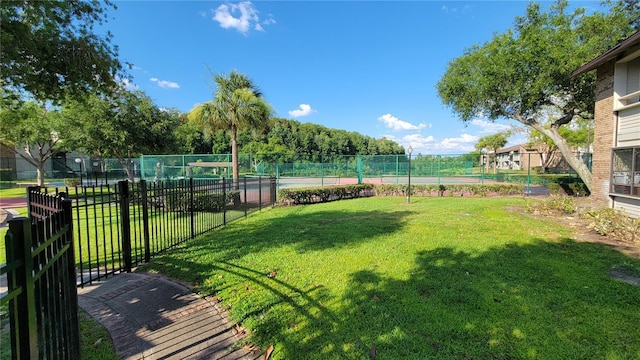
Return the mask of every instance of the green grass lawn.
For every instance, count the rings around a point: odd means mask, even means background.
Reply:
[[[15,188],[0,188],[0,198],[15,198],[20,197],[25,198],[26,196],[27,191],[26,187],[17,187]]]
[[[522,198],[415,198],[409,206],[404,198],[368,198],[315,205],[277,208],[228,225],[154,259],[142,270],[155,271],[193,283],[205,295],[217,296],[233,318],[249,330],[248,340],[264,348],[272,344],[276,347],[272,359],[369,359],[373,350],[379,359],[635,359],[640,357],[640,288],[611,278],[608,272],[615,267],[640,272],[640,259],[630,258],[606,246],[572,241],[570,230],[550,221],[537,219],[508,209],[525,204]]]
[[[105,328],[81,309],[79,308],[78,314],[80,326],[80,342],[81,359],[86,360],[115,360],[119,358],[116,353],[109,334]],[[6,313],[7,309],[4,307],[0,309],[0,360],[8,360],[12,358],[11,350],[8,315]]]

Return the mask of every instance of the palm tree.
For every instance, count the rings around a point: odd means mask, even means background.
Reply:
[[[484,149],[493,151],[493,160],[494,174],[497,173],[497,150],[501,148],[507,144],[508,140],[507,138],[512,134],[508,131],[505,132],[503,132],[485,136],[479,139],[475,146],[476,149],[480,151],[484,150]],[[488,164],[487,167],[488,170]]]
[[[204,131],[210,133],[221,128],[230,130],[231,134],[232,162],[232,171],[235,190],[239,189],[239,176],[237,134],[239,128],[259,129],[265,125],[272,112],[270,105],[264,99],[262,94],[252,82],[244,75],[233,70],[228,76],[222,75],[216,75],[214,79],[217,85],[214,100],[197,105],[189,112],[188,117],[190,121],[202,127]]]

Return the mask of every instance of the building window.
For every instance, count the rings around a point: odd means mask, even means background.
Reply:
[[[632,147],[628,148],[622,148],[614,149],[613,152],[611,188],[611,193],[618,194],[627,195],[640,197],[640,147]]]
[[[634,59],[623,59],[616,64],[616,75],[614,87],[617,101],[614,101],[614,110],[622,110],[631,107],[640,106],[640,58],[636,54]]]

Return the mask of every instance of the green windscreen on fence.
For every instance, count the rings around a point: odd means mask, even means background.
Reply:
[[[274,176],[278,178],[325,178],[329,179],[354,178],[361,182],[365,179],[375,179],[380,182],[398,183],[400,177],[408,176],[409,155],[380,155],[352,156],[293,154],[239,154],[239,173],[245,175]],[[231,154],[200,154],[198,155],[143,155],[140,159],[140,179],[151,180],[193,178],[231,178]],[[467,155],[419,155],[411,157],[411,175],[417,177],[457,177],[478,178],[482,172],[478,165],[478,160]]]

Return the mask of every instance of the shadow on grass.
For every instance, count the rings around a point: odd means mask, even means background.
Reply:
[[[228,225],[224,232],[209,232],[203,239],[187,244],[188,252],[197,256],[206,256],[213,253],[217,261],[226,261],[240,258],[248,254],[257,253],[280,246],[294,245],[299,253],[349,246],[353,246],[379,236],[383,236],[400,231],[403,226],[403,220],[410,212],[406,211],[388,212],[373,210],[361,210],[357,212],[341,211],[329,211],[310,213],[301,213],[289,214],[285,217],[279,218],[266,218],[249,226],[232,224]],[[208,272],[208,269],[198,269],[198,264],[193,264],[196,268],[189,269],[189,272]]]
[[[512,245],[473,257],[449,247],[420,252],[415,259],[415,267],[407,280],[394,279],[372,270],[362,270],[351,274],[348,290],[341,296],[339,307],[334,311],[325,310],[310,316],[305,312],[293,314],[284,322],[277,315],[261,321],[269,332],[258,331],[254,339],[257,343],[276,343],[285,359],[300,357],[323,359],[363,358],[369,355],[373,346],[379,358],[504,359],[538,358],[543,359],[612,358],[621,359],[640,358],[640,288],[608,277],[609,268],[627,258],[602,246],[565,240],[559,243],[538,242],[534,245]]]
[[[404,276],[391,276],[371,266],[346,274],[346,290],[338,290],[338,283],[317,284],[299,277],[267,277],[261,264],[247,265],[233,260],[281,245],[293,245],[299,252],[347,247],[351,244],[365,242],[378,236],[402,230],[404,213],[389,214],[373,210],[357,213],[292,214],[286,219],[270,219],[260,224],[245,237],[233,233],[246,231],[246,227],[228,232],[221,239],[214,232],[208,240],[189,245],[184,254],[164,256],[149,266],[166,274],[196,282],[219,293],[238,321],[253,329],[250,340],[262,346],[275,345],[274,359],[360,359],[369,357],[373,346],[379,359],[521,359],[528,358],[551,359],[601,358],[624,359],[640,358],[640,288],[611,278],[608,271],[622,263],[630,263],[640,269],[640,262],[602,245],[576,242],[568,238],[555,243],[540,239],[531,244],[510,244],[474,254],[459,251],[451,246],[416,252],[412,258],[395,258],[394,261],[414,261],[414,267]],[[214,284],[217,277],[233,277],[234,281],[219,287]],[[334,267],[341,267],[332,259],[323,259]],[[299,224],[295,228],[283,226],[292,223]],[[338,231],[345,226],[351,231]]]

